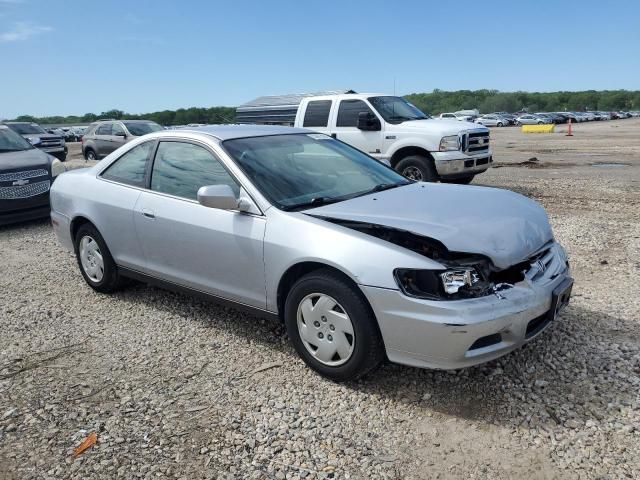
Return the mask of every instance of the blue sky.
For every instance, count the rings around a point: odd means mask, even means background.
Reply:
[[[492,88],[504,91],[522,90],[539,91],[598,89],[640,89],[640,1],[464,1],[332,1],[315,2],[275,0],[256,1],[0,0],[0,119],[23,114],[43,115],[97,113],[115,108],[135,113],[194,106],[236,105],[261,95],[347,88],[363,91],[393,92],[395,82],[397,94],[430,91],[435,88],[446,90]]]

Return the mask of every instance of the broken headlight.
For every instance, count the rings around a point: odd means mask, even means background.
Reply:
[[[460,299],[484,296],[491,292],[491,283],[485,280],[479,270],[474,267],[462,266],[439,271],[431,270],[403,269],[395,269],[394,274],[399,287],[407,295],[413,297],[434,300]]]

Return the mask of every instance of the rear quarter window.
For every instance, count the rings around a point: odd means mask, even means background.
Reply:
[[[331,100],[318,100],[316,101],[311,101],[308,103],[303,122],[303,127],[328,127],[328,121],[331,108]]]
[[[156,141],[148,141],[133,148],[124,154],[107,168],[101,175],[103,178],[125,184],[140,187],[144,187],[145,185],[147,166],[151,152]]]

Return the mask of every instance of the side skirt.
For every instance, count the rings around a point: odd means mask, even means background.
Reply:
[[[229,307],[262,318],[281,321],[277,313],[272,312],[221,297],[213,294],[165,280],[125,267],[118,266],[119,273],[125,277],[167,290],[176,292],[192,296],[214,303]]]

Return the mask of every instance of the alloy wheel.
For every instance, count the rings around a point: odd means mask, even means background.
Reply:
[[[317,360],[326,366],[340,366],[347,362],[353,354],[355,343],[354,327],[348,315],[344,309],[334,298],[322,293],[312,293],[303,298],[297,308],[297,326],[301,341],[308,352]]]
[[[409,166],[404,169],[402,173],[403,176],[411,180],[418,181],[423,181],[423,177],[422,173],[419,168],[418,168],[414,166]]]

